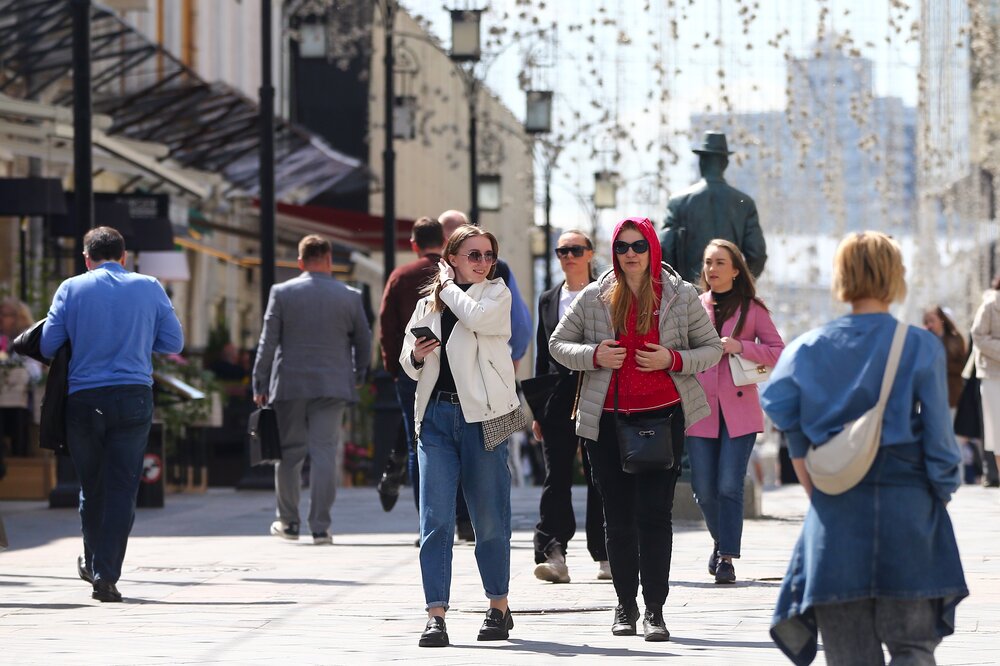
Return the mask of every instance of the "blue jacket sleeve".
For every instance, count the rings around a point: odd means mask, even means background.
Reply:
[[[789,449],[789,453],[792,458],[804,458],[808,450],[810,443],[803,433],[801,423],[801,391],[794,374],[795,349],[790,350],[786,349],[779,358],[769,382],[760,395],[761,406],[774,423],[776,428],[785,433]]]
[[[516,361],[521,359],[526,353],[532,334],[532,327],[530,310],[520,294],[513,272],[510,271],[508,287],[512,295],[511,310],[511,335],[510,342],[512,359]]]
[[[156,353],[165,353],[169,354],[180,353],[184,346],[184,338],[182,328],[169,298],[161,286],[157,282],[158,292],[156,335],[152,351]]]
[[[945,351],[943,345],[937,345],[929,364],[919,370],[914,382],[920,406],[920,418],[923,428],[922,437],[926,468],[931,485],[936,495],[946,503],[961,484],[961,456],[954,434],[948,403]]]
[[[64,282],[57,290],[55,294],[43,327],[40,345],[40,351],[47,358],[52,359],[63,344],[69,339],[66,324],[66,283]]]

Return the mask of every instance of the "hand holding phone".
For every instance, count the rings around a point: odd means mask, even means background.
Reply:
[[[430,327],[424,326],[412,328],[410,332],[418,339],[423,338],[426,340],[432,340],[440,342],[439,338],[434,333]]]

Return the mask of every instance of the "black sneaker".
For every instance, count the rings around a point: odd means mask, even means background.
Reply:
[[[637,605],[633,605],[629,607],[619,604],[615,610],[614,620],[612,628],[612,634],[618,636],[631,636],[636,635],[636,625],[640,614]]]
[[[509,632],[514,626],[514,624],[509,607],[506,612],[502,612],[498,609],[494,608],[489,608],[486,613],[486,617],[477,637],[479,641],[484,641],[507,640],[509,636]]]
[[[449,640],[444,617],[437,616],[433,616],[428,619],[424,632],[421,635],[418,645],[421,647],[445,647],[449,646]]]
[[[715,576],[716,574],[719,559],[718,542],[714,542],[714,545],[712,553],[708,561],[708,571],[711,576]]]
[[[736,579],[734,566],[731,561],[724,560],[720,560],[717,569],[715,576],[715,582],[718,584],[730,584],[735,583]]]
[[[666,627],[662,613],[662,609],[647,609],[644,615],[643,624],[645,641],[650,642],[657,642],[668,641],[670,636],[669,632]]]
[[[299,523],[285,523],[280,520],[275,520],[270,527],[270,534],[289,540],[299,540]]]

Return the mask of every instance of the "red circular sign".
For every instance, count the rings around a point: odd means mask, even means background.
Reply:
[[[163,470],[161,457],[154,453],[145,453],[143,461],[142,483],[155,484],[161,479]]]

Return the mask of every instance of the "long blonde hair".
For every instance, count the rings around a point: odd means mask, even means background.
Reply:
[[[462,244],[469,238],[479,236],[484,236],[488,238],[495,256],[499,256],[498,241],[493,234],[477,226],[469,225],[462,225],[449,237],[442,257],[446,262],[450,256],[458,254]],[[441,289],[440,274],[436,273],[432,279],[427,283],[421,293],[426,296],[433,295],[433,310],[439,312],[445,310],[445,305],[440,296]],[[490,268],[487,279],[494,279],[496,272],[496,262]]]
[[[654,291],[650,270],[659,270],[659,267],[650,267],[641,283],[637,294],[633,294],[631,290],[625,282],[619,275],[620,270],[616,265],[615,273],[616,281],[609,294],[608,298],[614,331],[617,336],[626,329],[628,313],[631,307],[635,306],[637,314],[637,332],[641,335],[648,333],[652,325],[654,312],[659,306],[658,300]],[[623,224],[619,232],[629,229],[633,229],[641,232],[635,224],[628,222]]]

